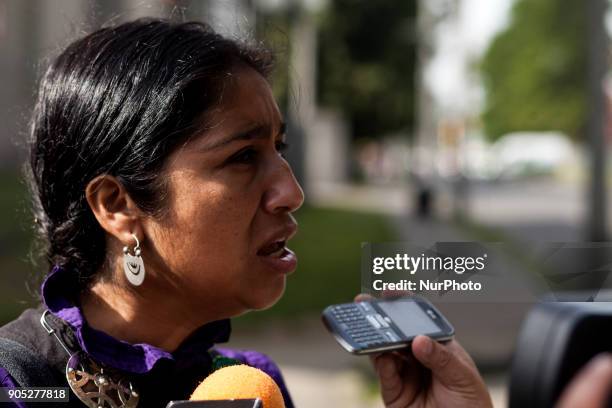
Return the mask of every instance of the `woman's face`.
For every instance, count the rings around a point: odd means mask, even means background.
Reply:
[[[148,247],[152,247],[155,279],[164,281],[178,292],[186,305],[218,314],[220,318],[233,316],[249,310],[269,307],[279,299],[284,291],[286,276],[296,268],[296,257],[284,244],[296,233],[296,223],[291,213],[302,206],[304,195],[281,151],[285,143],[284,124],[268,83],[260,74],[246,66],[233,71],[223,92],[220,105],[210,114],[207,129],[169,156],[164,169],[168,187],[167,214],[160,219],[147,219],[144,226]],[[143,259],[147,264],[147,257],[143,249]]]

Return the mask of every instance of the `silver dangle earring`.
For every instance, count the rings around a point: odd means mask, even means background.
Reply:
[[[143,261],[141,255],[141,250],[139,240],[133,233],[132,236],[136,242],[136,246],[134,248],[134,255],[131,255],[128,246],[124,246],[123,251],[124,255],[123,259],[124,271],[127,278],[130,283],[135,286],[139,286],[143,283],[145,276],[145,269]]]

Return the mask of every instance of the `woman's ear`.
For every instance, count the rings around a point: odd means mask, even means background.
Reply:
[[[141,219],[142,213],[131,198],[122,184],[115,177],[104,174],[98,176],[89,182],[85,190],[86,197],[88,204],[101,227],[107,232],[116,238],[124,245],[132,245],[134,240],[132,234],[136,235],[140,241],[144,241]]]

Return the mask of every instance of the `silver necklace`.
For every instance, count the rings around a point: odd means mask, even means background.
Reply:
[[[45,310],[41,316],[40,323],[49,335],[53,335],[69,356],[66,368],[66,376],[68,384],[73,392],[87,407],[94,408],[136,408],[139,400],[139,394],[130,381],[125,380],[114,370],[106,369],[83,351],[71,352],[64,342],[59,337],[56,331],[47,321],[49,310]]]

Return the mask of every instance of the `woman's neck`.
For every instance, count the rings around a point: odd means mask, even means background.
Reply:
[[[96,283],[86,292],[81,295],[80,300],[82,311],[89,326],[113,337],[133,344],[138,343],[147,343],[169,352],[175,351],[182,342],[195,330],[207,322],[200,316],[195,316],[201,319],[194,320],[194,311],[186,310],[180,303],[181,297],[168,293],[162,294],[157,292],[155,288],[141,289],[138,292],[119,287],[114,283],[101,281]]]

